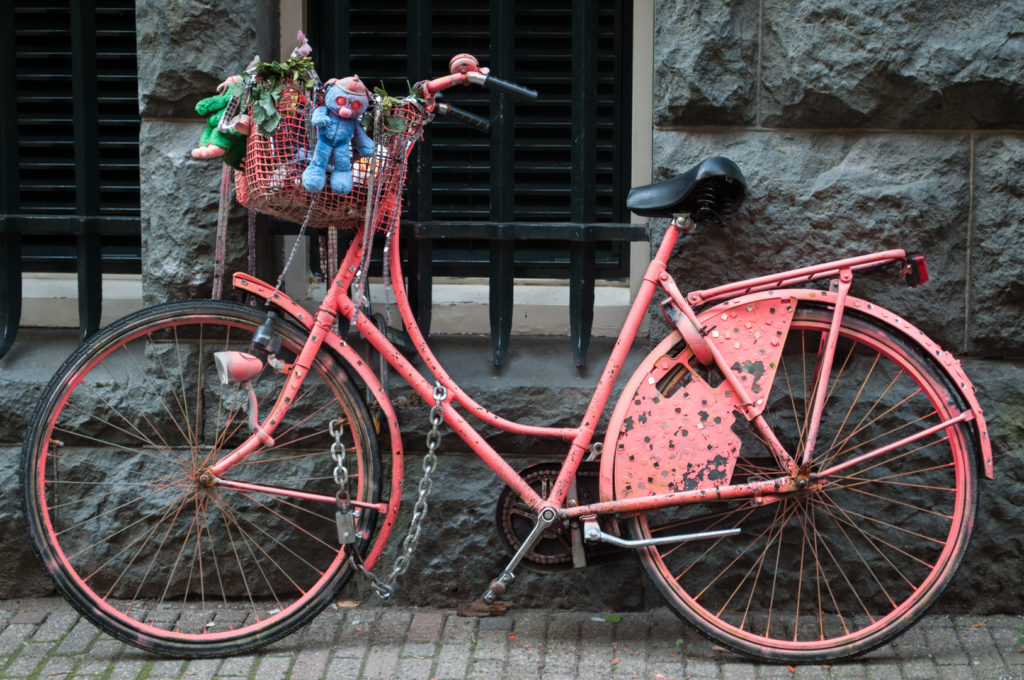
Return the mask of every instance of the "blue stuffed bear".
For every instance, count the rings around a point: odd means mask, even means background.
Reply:
[[[330,79],[326,84],[325,105],[315,108],[311,121],[317,132],[317,140],[309,166],[302,172],[302,185],[309,192],[319,192],[325,186],[328,161],[332,164],[330,185],[334,193],[344,195],[351,191],[353,182],[351,169],[353,144],[359,157],[369,157],[374,153],[375,144],[359,124],[359,119],[365,111],[368,103],[368,91],[357,75],[341,79]]]

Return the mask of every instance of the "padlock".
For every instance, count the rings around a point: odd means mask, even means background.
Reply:
[[[352,510],[343,511],[339,509],[335,513],[338,539],[339,544],[344,545],[348,545],[354,543],[357,539],[354,514]]]

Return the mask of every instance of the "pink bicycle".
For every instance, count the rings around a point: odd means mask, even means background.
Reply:
[[[533,93],[495,78],[464,57],[448,76],[418,84],[421,98],[406,98],[378,117],[379,168],[367,173],[369,207],[317,312],[311,315],[274,286],[242,273],[234,276],[236,290],[264,300],[270,312],[230,301],[194,300],[165,304],[132,314],[96,334],[71,356],[52,379],[31,419],[23,450],[22,484],[29,534],[56,586],[84,615],[118,639],[156,652],[187,657],[245,652],[287,635],[315,617],[355,572],[369,574],[376,591],[386,597],[414,547],[429,484],[421,484],[408,538],[389,578],[372,575],[395,527],[402,499],[405,457],[395,410],[373,366],[334,329],[341,317],[434,409],[424,473],[429,480],[443,420],[503,480],[510,560],[483,595],[489,602],[502,595],[522,566],[587,565],[611,549],[633,549],[672,610],[716,641],[751,657],[788,662],[835,660],[872,650],[907,629],[936,601],[963,559],[975,517],[978,475],[992,476],[992,453],[981,408],[958,361],[900,316],[850,294],[855,273],[886,267],[916,286],[928,279],[923,257],[893,249],[683,294],[665,268],[678,238],[742,200],[746,185],[737,167],[724,158],[709,159],[679,177],[631,191],[628,206],[639,215],[671,219],[588,407],[576,428],[551,428],[508,422],[477,403],[446,374],[420,332],[408,303],[396,239],[406,157],[427,123],[442,112],[479,125],[472,115],[438,103],[436,93],[455,85],[478,84],[524,99]],[[361,294],[373,232],[387,232],[386,260],[400,318],[433,382],[426,380],[362,308]],[[563,462],[516,470],[473,428],[470,417],[518,435],[563,440],[569,449]],[[673,331],[659,343],[627,381],[601,440],[595,431],[649,304],[657,293]]]

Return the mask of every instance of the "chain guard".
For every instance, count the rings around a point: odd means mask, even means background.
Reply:
[[[495,516],[499,541],[510,557],[518,550],[534,526],[537,514],[510,487],[505,486],[498,498]],[[572,529],[567,521],[554,523],[526,556],[521,564],[529,570],[544,572],[567,571],[573,569],[572,548]],[[561,463],[539,463],[526,468],[520,473],[525,482],[543,497],[547,497],[560,471]],[[599,502],[599,462],[583,462],[577,471],[576,479],[578,500],[580,505]],[[619,560],[630,552],[605,543],[589,544],[584,543],[587,567]],[[600,522],[607,533],[619,534],[617,523],[610,517],[601,517]]]

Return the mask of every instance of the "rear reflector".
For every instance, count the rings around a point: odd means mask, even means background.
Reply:
[[[921,285],[928,281],[929,279],[925,256],[921,254],[912,254],[907,256],[904,262],[902,274],[909,287],[916,287]]]

